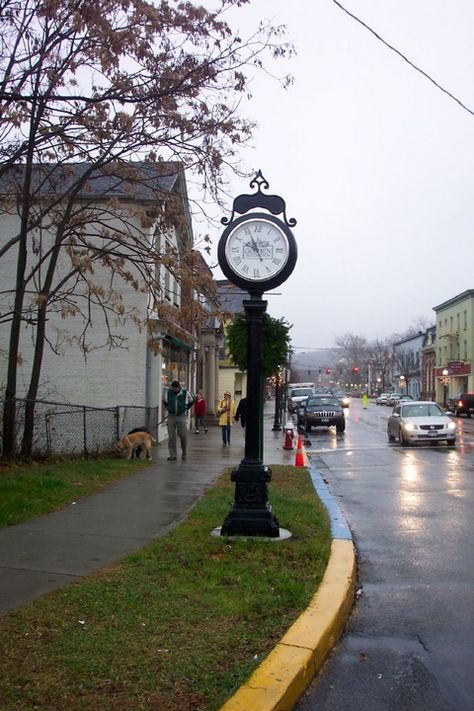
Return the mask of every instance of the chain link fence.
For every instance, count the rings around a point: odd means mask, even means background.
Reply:
[[[134,428],[145,428],[156,438],[158,427],[159,408],[148,408],[132,406],[120,406],[108,408],[100,408],[82,405],[60,403],[52,401],[36,400],[35,404],[33,442],[33,456],[71,455],[89,457],[112,451],[119,437]],[[17,453],[21,448],[21,441],[24,425],[26,400],[16,399],[15,439]],[[3,401],[0,401],[0,431],[3,427]],[[4,449],[2,444],[0,452]]]

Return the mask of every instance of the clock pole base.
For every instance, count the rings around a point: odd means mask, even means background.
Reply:
[[[265,508],[243,508],[235,506],[231,509],[224,522],[221,529],[221,536],[258,536],[272,538],[277,538],[281,535],[278,521],[272,512],[271,506],[267,504]]]
[[[221,535],[240,536],[260,536],[274,538],[279,537],[279,524],[277,518],[273,515],[272,508],[268,502],[268,482],[271,478],[271,471],[269,467],[252,463],[244,460],[239,467],[232,472],[231,480],[236,482],[235,495],[235,501],[221,528]]]

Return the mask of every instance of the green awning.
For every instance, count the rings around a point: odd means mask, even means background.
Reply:
[[[171,343],[171,344],[184,349],[191,351],[195,350],[194,346],[191,345],[175,337],[168,334],[164,336],[163,341],[166,342]]]

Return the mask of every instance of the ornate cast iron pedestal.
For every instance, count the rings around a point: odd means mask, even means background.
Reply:
[[[268,303],[262,300],[261,295],[257,294],[244,303],[248,326],[248,363],[247,386],[247,412],[245,446],[245,456],[238,467],[232,472],[231,479],[236,484],[234,504],[221,528],[221,535],[247,535],[252,536],[279,537],[279,524],[268,501],[268,483],[271,479],[271,469],[263,464],[261,446],[263,431],[263,397],[261,377],[261,363],[262,321]]]

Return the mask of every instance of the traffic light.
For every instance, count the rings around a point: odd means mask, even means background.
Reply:
[[[357,367],[353,367],[352,369],[352,373],[359,373],[359,369],[360,371],[359,367],[355,366]]]
[[[327,375],[330,375],[331,373],[331,368],[326,368],[326,371],[325,371]]]

